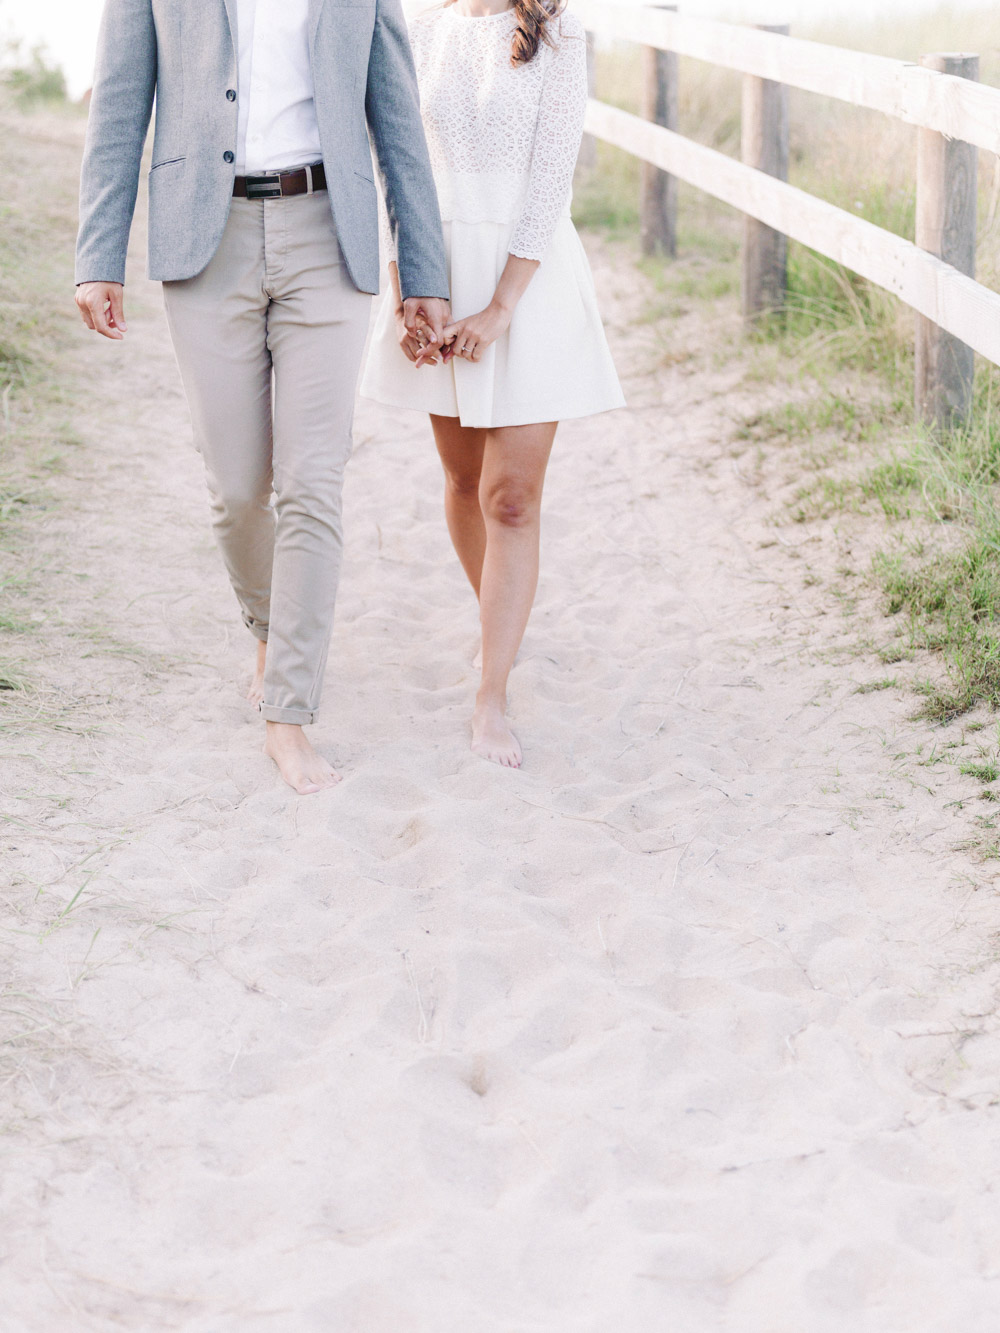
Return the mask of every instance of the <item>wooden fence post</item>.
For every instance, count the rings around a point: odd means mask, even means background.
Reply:
[[[640,228],[642,253],[646,255],[662,254],[672,257],[676,255],[676,181],[674,177],[647,162],[642,162],[640,168]],[[672,130],[678,128],[678,58],[676,53],[645,46],[642,51],[642,97],[641,114],[646,119]],[[676,11],[677,4],[663,4],[655,7]]]
[[[975,272],[978,149],[973,145],[946,137],[932,130],[920,129],[918,133],[916,214],[916,244],[972,278]],[[974,358],[972,349],[922,315],[916,317],[915,393],[917,414],[931,427],[948,428],[967,420],[972,401]],[[921,57],[922,67],[978,81],[979,56],[960,54],[932,54]]]
[[[787,86],[747,74],[743,80],[742,117],[742,159],[744,163],[783,181],[788,180],[789,139]],[[787,286],[787,236],[749,217],[745,217],[742,268],[742,303],[744,318],[750,323],[785,306]],[[764,31],[787,35],[790,28],[786,25],[755,25]]]
[[[597,165],[597,139],[592,135],[584,134],[581,144],[578,160],[578,167],[585,171],[592,171]],[[586,51],[588,94],[590,98],[595,98],[596,78],[595,49],[594,34],[588,30],[586,34],[587,52]]]

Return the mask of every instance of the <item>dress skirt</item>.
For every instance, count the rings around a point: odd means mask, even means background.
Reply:
[[[360,393],[380,403],[458,419],[465,427],[496,428],[585,417],[626,405],[599,314],[590,266],[570,217],[560,219],[549,248],[515,309],[507,332],[487,349],[477,363],[458,358],[417,369],[406,357],[397,341],[392,298],[387,295],[379,306]],[[477,313],[489,304],[507,260],[513,223],[446,221],[443,235],[450,268],[453,319]]]

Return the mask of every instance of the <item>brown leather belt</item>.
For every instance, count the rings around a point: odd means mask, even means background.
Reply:
[[[237,176],[234,181],[233,196],[253,200],[262,200],[307,194],[326,189],[325,171],[322,162],[290,171],[251,176]]]

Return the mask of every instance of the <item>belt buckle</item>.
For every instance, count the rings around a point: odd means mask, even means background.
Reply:
[[[263,200],[282,197],[282,188],[280,175],[265,176],[247,177],[246,183],[247,199],[252,200]]]

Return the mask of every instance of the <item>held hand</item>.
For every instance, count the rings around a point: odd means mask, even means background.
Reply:
[[[98,282],[85,282],[76,287],[75,300],[87,327],[113,340],[122,340],[127,329],[123,305],[123,287],[121,283]]]
[[[409,361],[415,363],[423,350],[422,344],[418,339],[418,331],[411,334],[404,320],[403,306],[399,305],[395,312],[396,336],[402,350]]]
[[[439,362],[437,354],[440,344],[433,340],[432,329],[420,318],[412,333],[405,322],[403,304],[396,307],[395,316],[397,341],[407,358],[418,367],[427,364],[435,365]]]
[[[440,298],[414,297],[403,301],[397,311],[397,326],[403,351],[418,367],[425,364],[437,364],[436,354],[441,346],[443,329],[450,318],[450,307],[448,302]]]
[[[443,356],[445,361],[450,360],[453,355],[470,361],[478,362],[486,348],[504,333],[509,326],[512,312],[492,302],[487,308],[478,313],[448,325],[443,332],[444,351]]]

